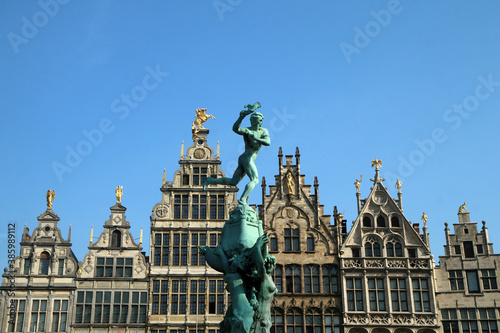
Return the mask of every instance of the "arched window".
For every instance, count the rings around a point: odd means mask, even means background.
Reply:
[[[325,293],[337,293],[338,291],[338,271],[336,266],[334,265],[325,265],[322,267],[323,283],[323,288]]]
[[[325,325],[325,333],[340,333],[340,314],[333,309],[327,309],[326,308],[324,317]]]
[[[308,266],[304,266],[304,274],[305,292],[308,293],[319,293],[320,291],[319,278],[319,265],[306,265]]]
[[[363,227],[371,227],[372,225],[370,217],[366,216],[364,216],[363,219]]]
[[[315,308],[311,309],[306,310],[306,333],[322,333],[322,317],[319,309]]]
[[[121,233],[119,230],[115,230],[112,232],[111,243],[111,247],[121,247]]]
[[[393,238],[389,240],[386,245],[387,257],[403,257],[403,253],[402,244],[398,241],[395,239]]]
[[[270,329],[270,333],[284,333],[284,314],[282,309],[278,308],[271,308],[271,319],[272,325]]]
[[[288,265],[285,267],[286,283],[286,292],[301,292],[301,267],[297,265]]]
[[[48,252],[42,252],[40,255],[40,265],[39,274],[44,275],[48,275],[49,271],[50,261],[50,256]]]
[[[386,221],[384,217],[380,215],[377,218],[377,227],[386,227]]]
[[[370,237],[366,239],[365,248],[365,256],[368,257],[381,257],[381,249],[380,245],[374,237]]]
[[[287,332],[301,333],[305,332],[303,330],[303,319],[301,310],[293,308],[288,310],[286,316]]]
[[[391,219],[391,226],[394,227],[400,227],[400,222],[398,217],[396,216],[392,216]]]
[[[278,292],[283,292],[282,284],[283,276],[283,269],[282,265],[277,264],[273,273],[273,279]]]

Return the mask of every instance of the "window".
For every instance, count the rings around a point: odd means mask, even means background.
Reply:
[[[349,311],[363,311],[364,307],[363,306],[363,296],[361,278],[347,278],[346,281],[348,308]]]
[[[225,197],[222,193],[221,195],[211,195],[210,198],[210,219],[224,219],[225,217]]]
[[[484,309],[479,309],[479,313],[481,329],[482,333],[498,333],[498,329],[496,320],[495,309],[493,308],[488,308]]]
[[[393,216],[392,218],[391,216],[391,226],[394,227],[400,227],[400,222],[398,217],[397,216]]]
[[[322,333],[322,316],[319,310],[317,309],[308,309],[306,313],[306,333]]]
[[[384,284],[383,279],[379,278],[369,278],[368,281],[369,300],[370,306],[370,311],[386,311],[384,288]]]
[[[272,324],[270,329],[270,333],[284,333],[284,319],[283,310],[282,310],[278,308],[271,308],[271,320]]]
[[[365,244],[365,256],[368,257],[381,257],[381,253],[380,244],[372,237],[368,237]]]
[[[401,243],[394,239],[390,239],[386,245],[387,258],[388,257],[403,257],[403,252]]]
[[[130,292],[114,292],[113,303],[113,308],[112,323],[126,323],[129,310]]]
[[[481,277],[483,284],[483,289],[486,290],[498,289],[497,284],[495,269],[482,269],[481,272]]]
[[[30,274],[31,260],[29,259],[25,259],[24,264],[24,274],[26,275]]]
[[[31,315],[30,330],[32,332],[43,331],[41,332],[45,331],[45,325],[47,305],[47,300],[33,300],[32,303]]]
[[[188,234],[181,234],[181,260],[180,264],[183,266],[185,266],[187,265],[187,261],[188,253],[187,254],[188,246],[187,248],[188,242]]]
[[[360,256],[360,249],[358,248],[352,248],[352,256],[355,258],[359,258]]]
[[[469,232],[468,228],[464,228],[464,234],[468,234]]]
[[[461,249],[460,245],[455,245],[454,247],[455,253],[456,255],[460,255],[461,253]]]
[[[379,215],[377,218],[377,227],[386,227],[386,221],[384,217]]]
[[[186,267],[187,263],[187,257],[188,233],[174,233],[173,236],[172,261],[172,265],[177,266],[181,265]]]
[[[112,233],[111,238],[111,242],[110,246],[114,248],[122,247],[121,246],[121,232],[118,230],[114,230]]]
[[[186,314],[186,307],[187,287],[186,289],[187,282],[184,280],[173,280],[172,283],[171,309],[171,314]]]
[[[182,185],[189,185],[189,175],[183,175],[182,180],[183,178]]]
[[[478,333],[478,327],[477,323],[476,310],[474,309],[461,309],[460,312],[462,331],[462,333]]]
[[[193,201],[192,208],[192,219],[206,219],[207,217],[207,196],[205,195],[193,195],[192,197]]]
[[[463,274],[461,270],[453,270],[449,271],[449,278],[450,282],[451,290],[464,290]]]
[[[286,292],[296,292],[300,293],[301,291],[301,270],[300,266],[294,265],[287,265],[285,269],[286,279]]]
[[[146,323],[146,313],[148,300],[147,299],[147,292],[132,292],[132,303],[131,308],[130,323]],[[167,296],[165,294],[165,303]],[[165,307],[166,309],[166,304]]]
[[[182,194],[184,195],[175,195],[174,198],[174,218],[179,219],[187,219],[188,217],[188,207],[189,199],[187,194]]]
[[[283,291],[282,284],[282,278],[283,270],[282,266],[278,264],[278,266],[277,264],[273,273],[273,279],[278,293],[280,293]]]
[[[319,265],[306,265],[308,266],[304,266],[304,276],[305,292],[308,293],[319,293],[320,291],[319,278],[319,271],[320,273]]]
[[[272,236],[271,238],[270,236],[270,251],[275,252],[279,251],[278,250],[278,240],[276,236]]]
[[[443,320],[442,321],[444,333],[459,333],[457,314],[456,310],[454,309],[450,309],[446,310],[442,310],[442,316]]]
[[[287,333],[303,333],[303,321],[302,312],[298,309],[291,309],[287,311],[286,318]]]
[[[75,323],[90,323],[92,306],[93,292],[91,291],[78,291],[77,296],[76,308]]]
[[[483,247],[480,243],[479,245],[476,245],[476,250],[478,254],[483,254]]]
[[[473,270],[475,271],[466,271],[467,282],[468,288],[469,293],[476,293],[480,292],[479,285],[478,276],[477,271]]]
[[[11,300],[11,308],[14,312],[14,317],[9,317],[9,324],[8,331],[11,332],[23,332],[23,328],[25,315],[26,300]]]
[[[363,219],[363,227],[371,227],[372,225],[370,217],[366,216],[364,216]]]
[[[296,252],[300,251],[300,230],[297,228],[291,229],[293,228],[285,228],[284,230],[285,244],[285,251],[292,251]]]
[[[426,279],[414,278],[412,281],[413,292],[414,304],[414,308],[416,312],[431,312],[430,301],[430,296],[429,291],[428,280]]]
[[[209,280],[209,314],[224,314],[224,280]]]
[[[392,310],[399,312],[404,312],[408,311],[408,304],[406,286],[406,280],[402,278],[394,278],[390,280],[391,292],[391,298]]]
[[[50,261],[50,256],[48,252],[42,252],[40,255],[40,265],[39,274],[44,275],[48,275],[49,271]]]
[[[96,273],[96,277],[132,277],[133,258],[111,258],[97,257]]]
[[[54,300],[53,306],[52,323],[52,331],[55,332],[65,332],[66,330],[67,321],[68,305],[68,300]]]
[[[111,304],[111,291],[107,291],[105,292],[101,291],[97,291],[95,295],[94,319],[94,323],[102,323],[106,324],[110,322]]]
[[[191,280],[190,299],[190,314],[205,314],[205,280]]]
[[[325,293],[337,293],[338,291],[338,278],[337,267],[333,265],[326,265],[322,267],[323,273],[323,288]]]
[[[203,185],[207,177],[207,168],[205,167],[194,167],[193,170],[193,185]]]
[[[210,245],[211,247],[215,247],[218,244],[217,239],[218,234],[212,233],[210,235]]]
[[[152,297],[152,314],[167,314],[168,296],[168,280],[153,280]]]
[[[115,266],[116,277],[132,277],[133,259],[134,258],[116,258],[116,268]]]
[[[308,236],[307,239],[307,251],[314,251],[314,240],[313,236]]]
[[[169,256],[170,234],[168,233],[156,233],[154,236],[155,241],[154,246],[154,265],[159,266],[161,265],[164,266],[168,265]]]
[[[464,243],[463,241],[464,247],[464,254],[465,258],[474,258],[474,249],[472,241],[465,241]]]
[[[207,241],[206,237],[207,238],[205,233],[193,233],[191,236],[191,265],[205,265],[205,255],[201,253],[199,253],[198,248],[198,246],[205,246]]]
[[[59,259],[58,262],[58,275],[63,275],[64,271],[64,259]]]
[[[416,249],[408,249],[408,254],[409,258],[414,258],[418,257],[416,255]]]
[[[113,268],[114,258],[109,258],[97,257],[96,273],[96,277],[112,277],[113,275]]]
[[[325,326],[325,333],[340,333],[340,315],[333,310],[328,308],[325,312],[324,318]]]

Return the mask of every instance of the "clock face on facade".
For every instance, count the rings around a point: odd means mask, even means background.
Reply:
[[[200,148],[197,148],[194,152],[194,157],[197,159],[202,159],[204,158],[206,154],[204,149]]]

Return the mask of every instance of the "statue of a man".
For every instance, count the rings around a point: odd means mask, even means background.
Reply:
[[[249,109],[241,111],[239,117],[233,125],[233,131],[238,134],[243,136],[245,144],[245,151],[238,159],[238,166],[231,179],[227,177],[219,178],[214,178],[208,177],[204,184],[204,190],[207,185],[212,184],[232,185],[236,186],[247,174],[250,180],[246,186],[239,200],[239,204],[246,204],[247,198],[259,181],[257,168],[255,162],[258,153],[263,144],[265,146],[270,146],[270,138],[267,129],[261,127],[264,118],[262,114],[258,112],[253,112],[260,106],[259,102],[252,105],[245,105]],[[240,127],[243,119],[249,114],[253,114],[250,117],[251,126],[247,128],[245,127]]]

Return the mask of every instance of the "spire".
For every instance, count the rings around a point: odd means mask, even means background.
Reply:
[[[92,225],[91,230],[89,244],[89,246],[92,246],[93,242],[93,227]]]
[[[295,157],[296,159],[297,174],[300,178],[300,154],[299,149],[300,148],[296,147]]]
[[[220,145],[218,140],[217,144],[216,157],[218,160],[220,157]]]
[[[166,183],[166,169],[164,168],[163,174],[162,187],[165,187]]]
[[[141,226],[140,237],[139,245],[142,245],[143,237],[143,229]]]
[[[180,155],[181,159],[184,158],[184,141],[182,141],[181,148],[181,153]]]
[[[71,225],[70,223],[68,234],[68,242],[72,241],[71,240]]]

